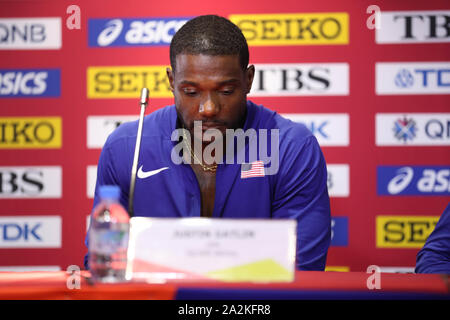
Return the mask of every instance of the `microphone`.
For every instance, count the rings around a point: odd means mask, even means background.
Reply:
[[[137,168],[140,150],[140,145],[142,136],[143,122],[146,107],[147,107],[149,99],[149,90],[146,88],[142,88],[141,92],[140,103],[139,101],[140,107],[140,114],[136,139],[136,143],[135,147],[134,156],[132,167],[129,193],[128,212],[129,216],[133,218],[134,212],[134,207],[133,207],[136,178]]]

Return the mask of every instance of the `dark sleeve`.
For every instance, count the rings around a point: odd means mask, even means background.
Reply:
[[[293,143],[284,148],[280,148],[280,155],[281,159],[272,209],[273,218],[292,218],[297,220],[297,245],[296,266],[298,270],[316,270],[321,271],[325,269],[327,254],[331,239],[331,226],[330,205],[327,187],[327,171],[324,157],[315,136],[308,136],[300,147],[298,143]]]
[[[442,214],[435,228],[428,238],[425,244],[417,255],[415,273],[427,273],[450,274],[450,202]]]

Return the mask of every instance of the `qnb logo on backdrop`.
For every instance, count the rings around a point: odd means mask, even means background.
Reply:
[[[0,118],[0,149],[23,149],[54,148],[61,148],[62,142],[62,125],[60,117],[47,117],[43,118],[37,117],[7,117],[3,118]]]
[[[404,118],[400,118],[395,121],[393,129],[395,138],[400,141],[402,141],[406,143],[409,141],[413,141],[416,136],[417,129],[417,125],[414,119],[405,117]]]
[[[437,146],[450,145],[450,113],[411,113],[407,114],[389,113],[376,114],[376,146]]]
[[[0,167],[0,199],[31,198],[61,198],[62,194],[62,171],[61,167],[55,166],[29,166],[27,167]]]
[[[349,66],[345,63],[323,63],[315,64],[259,64],[255,65],[255,75],[250,96],[304,96],[327,95],[349,95]]]
[[[391,44],[396,43],[400,44],[407,43],[423,43],[450,42],[450,11],[395,11],[391,12],[385,11],[381,11],[381,16],[380,27],[376,31],[376,43],[381,44]]]
[[[167,66],[111,66],[109,67],[88,67],[87,72],[87,94],[88,98],[139,98],[141,89],[146,86],[149,90],[152,98],[169,98],[173,97],[166,74],[166,70]]]
[[[4,216],[0,218],[0,248],[61,248],[61,228],[62,222],[60,216]]]
[[[428,237],[434,229],[439,219],[439,216],[397,216],[394,215],[390,216],[376,216],[376,246],[379,248],[422,248]]]
[[[180,18],[141,18],[137,19],[127,18],[103,19],[89,19],[88,24],[89,31],[88,40],[90,47],[113,47],[136,46],[144,46],[169,45],[173,36],[190,18]]]
[[[450,166],[377,166],[377,189],[378,195],[422,195],[445,196],[450,195]]]
[[[446,62],[413,62],[409,63],[389,62],[387,63],[376,63],[376,92],[378,95],[415,94],[450,94],[450,63]]]
[[[0,98],[5,97],[9,98],[12,97],[60,97],[60,69],[18,69],[14,70],[10,69],[0,69]]]
[[[60,49],[62,44],[61,25],[61,18],[0,18],[0,50],[27,50],[56,49]]]
[[[331,246],[348,246],[348,217],[332,217],[331,222]]]
[[[281,14],[274,14],[230,15],[229,19],[237,25],[242,31],[250,46],[296,45],[318,45],[341,44],[348,44],[349,40],[349,18],[347,13],[343,12],[335,13],[303,13]]]
[[[304,124],[315,136],[321,146],[349,146],[349,114],[287,114],[281,114],[292,121]]]
[[[102,148],[108,137],[118,126],[125,122],[133,121],[138,120],[138,116],[128,115],[123,115],[119,116],[88,116],[87,121],[87,148]]]

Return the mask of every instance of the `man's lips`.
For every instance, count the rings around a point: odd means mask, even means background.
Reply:
[[[209,129],[215,129],[219,130],[224,128],[226,127],[225,124],[217,122],[203,122],[201,128],[203,132]]]

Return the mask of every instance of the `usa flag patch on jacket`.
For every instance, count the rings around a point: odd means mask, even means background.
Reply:
[[[263,161],[258,160],[250,163],[245,163],[241,164],[241,177],[242,179],[246,178],[259,177],[264,177],[265,175],[264,169],[264,165]]]

